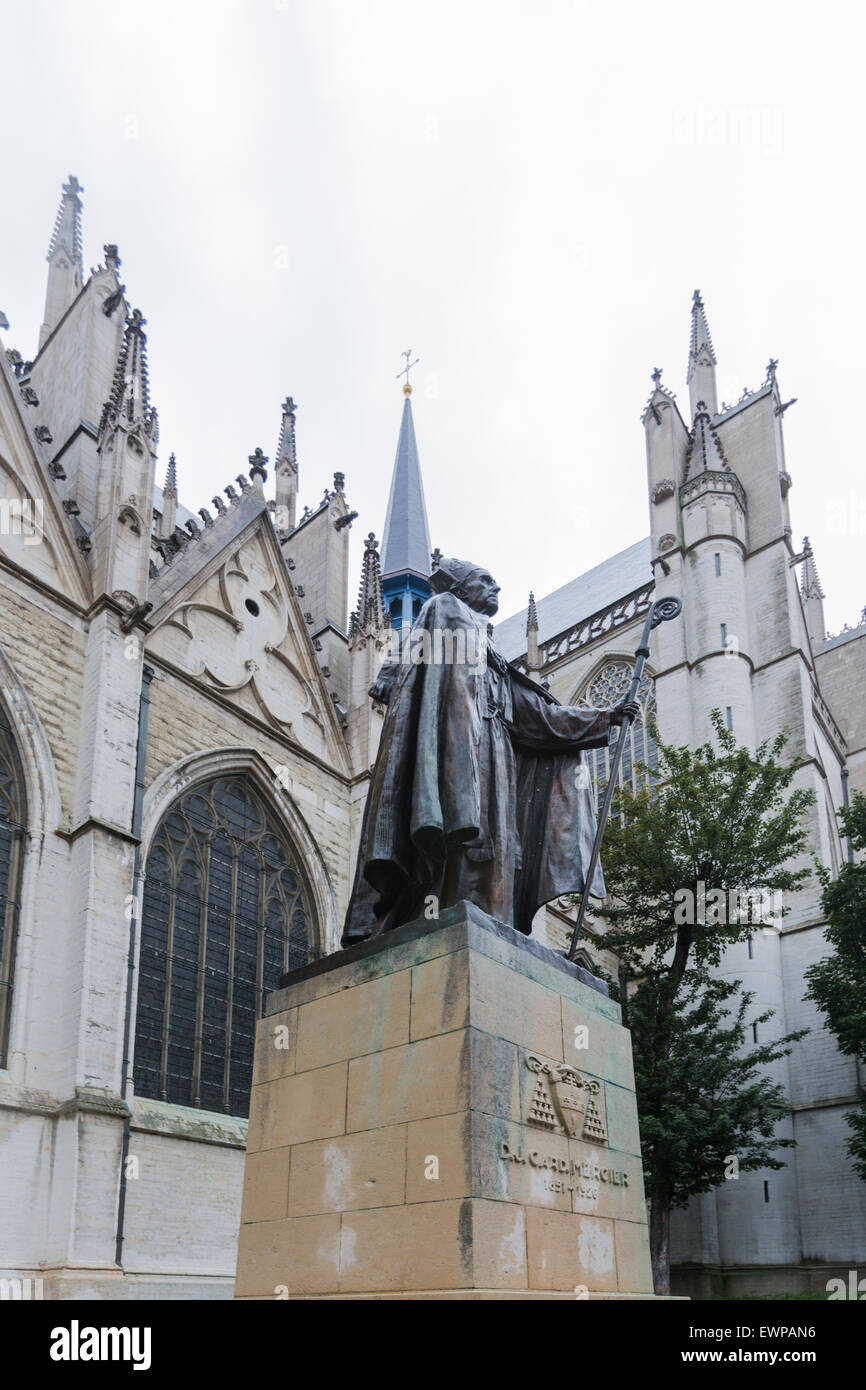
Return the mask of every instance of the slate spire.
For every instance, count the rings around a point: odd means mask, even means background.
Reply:
[[[687,381],[689,388],[692,419],[696,416],[699,403],[703,401],[711,419],[718,413],[716,378],[717,360],[713,346],[704,305],[700,291],[696,289],[693,296]]]
[[[409,625],[429,594],[431,544],[411,402],[411,386],[407,383],[404,387],[404,402],[382,542],[382,565],[383,587],[394,627]]]

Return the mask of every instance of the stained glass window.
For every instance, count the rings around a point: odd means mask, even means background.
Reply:
[[[5,711],[0,705],[0,1066],[6,1066],[14,973],[17,929],[19,912],[21,875],[26,827],[26,799],[23,774],[12,728]]]
[[[142,910],[134,1080],[137,1095],[243,1116],[248,1113],[256,1020],[261,1016],[266,995],[277,987],[282,972],[307,964],[317,953],[312,897],[297,853],[248,779],[232,775],[189,790],[173,805],[160,824],[148,856]]]
[[[648,724],[655,716],[656,708],[654,685],[650,677],[643,676],[636,697],[640,707],[640,713],[631,726],[627,736],[619,771],[618,785],[636,791],[654,782],[658,764],[658,752],[656,744],[649,731]],[[625,661],[612,661],[599,670],[582,692],[577,703],[599,708],[610,708],[626,697],[633,674],[632,665]],[[608,746],[593,750],[595,780],[602,796],[608,782],[611,756],[620,734],[620,726],[615,726],[611,729]],[[640,771],[638,764],[644,764],[649,770],[649,774]]]

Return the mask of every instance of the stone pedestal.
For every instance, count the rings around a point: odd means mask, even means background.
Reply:
[[[271,998],[257,1035],[235,1296],[241,1298],[551,1299],[653,1297],[630,1041],[617,1006],[588,974],[463,902],[433,922],[418,922],[290,974]]]

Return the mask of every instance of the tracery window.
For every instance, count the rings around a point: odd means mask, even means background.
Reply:
[[[20,899],[20,890],[26,827],[26,797],[24,779],[13,730],[4,709],[0,705],[0,1067],[6,1067]]]
[[[142,910],[134,1082],[137,1095],[244,1116],[248,1114],[256,1020],[261,1016],[266,995],[277,987],[282,972],[302,966],[317,955],[317,934],[310,888],[294,848],[247,777],[230,775],[193,788],[181,796],[161,821],[148,856]]]
[[[641,711],[630,728],[624,748],[618,776],[618,785],[636,792],[646,786],[654,783],[658,765],[658,748],[649,731],[648,724],[656,715],[654,684],[651,678],[644,674],[636,696]],[[628,661],[611,661],[598,671],[581,693],[579,703],[598,708],[611,708],[626,696],[633,674],[633,667]],[[602,795],[609,779],[611,753],[616,744],[620,731],[619,725],[611,729],[608,745],[592,751],[595,781]],[[649,770],[649,778],[638,770],[638,764],[644,764]]]

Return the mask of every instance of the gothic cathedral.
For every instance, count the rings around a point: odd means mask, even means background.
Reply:
[[[42,1278],[47,1297],[222,1298],[232,1294],[256,1019],[283,971],[337,950],[382,711],[367,694],[396,631],[412,622],[430,589],[431,546],[408,382],[381,545],[368,534],[356,602],[350,612],[349,531],[355,519],[341,472],[317,503],[300,510],[295,402],[284,400],[268,495],[268,459],[256,448],[239,474],[195,512],[180,504],[174,454],[156,482],[159,422],[149,393],[145,318],[127,299],[116,246],[85,276],[79,183],[69,179],[49,245],[45,316],[32,362],[10,346],[0,356],[0,1117],[4,1169],[0,1200],[1,1275]],[[653,713],[666,740],[692,744],[710,737],[709,711],[717,705],[742,743],[790,730],[801,785],[814,789],[810,849],[832,870],[845,854],[834,812],[852,789],[866,790],[866,622],[828,636],[814,554],[792,542],[782,428],[785,407],[772,361],[761,385],[731,405],[716,400],[716,357],[699,294],[692,305],[686,416],[657,373],[645,413],[650,536],[496,626],[498,648],[567,703],[615,704],[628,685],[636,638],[653,597],[681,596],[684,621],[658,628],[620,776],[632,780],[656,756],[647,721]],[[856,1102],[860,1078],[802,999],[803,969],[826,953],[816,886],[800,893],[782,929],[733,948],[721,966],[776,1011],[782,1030],[812,1028],[779,1070],[793,1106],[785,1167],[704,1196],[679,1216],[672,1245],[676,1290],[699,1296],[723,1277],[727,1293],[801,1291],[866,1259],[856,1233],[866,1227],[866,1189],[843,1160],[844,1116]],[[574,909],[563,899],[540,912],[535,933],[554,949],[564,944]],[[601,928],[590,926],[580,961],[590,969],[606,962]],[[608,750],[597,751],[597,774],[605,779]]]

